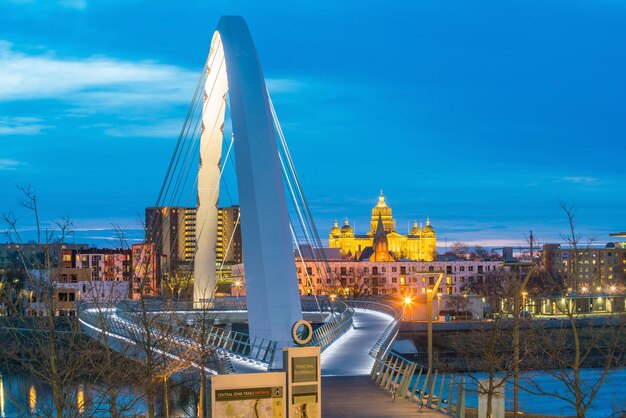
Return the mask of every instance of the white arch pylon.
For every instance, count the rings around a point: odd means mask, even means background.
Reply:
[[[277,145],[275,128],[270,108],[265,82],[252,39],[244,19],[238,16],[226,16],[221,18],[213,37],[209,55],[202,120],[203,126],[200,147],[200,165],[198,177],[198,205],[196,219],[196,253],[194,267],[194,302],[199,303],[212,297],[217,283],[215,277],[218,203],[223,127],[227,94],[230,102],[239,201],[250,336],[270,339],[284,346],[291,344],[291,326],[302,318],[286,199]]]

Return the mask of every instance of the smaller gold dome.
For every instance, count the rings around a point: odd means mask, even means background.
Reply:
[[[423,227],[423,232],[428,233],[433,233],[435,232],[433,227],[432,226],[430,222],[430,218],[427,218],[426,224],[424,228]]]
[[[339,236],[341,232],[341,230],[338,226],[338,221],[336,220],[334,221],[334,225],[331,229],[330,234],[333,236]]]
[[[349,224],[349,222],[347,218],[346,218],[344,226],[341,227],[341,233],[344,234],[351,233],[353,232],[352,228]]]
[[[417,221],[414,220],[414,222],[413,226],[410,231],[409,234],[413,236],[417,236],[420,235],[420,229],[419,229]]]

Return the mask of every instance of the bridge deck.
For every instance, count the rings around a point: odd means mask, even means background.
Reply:
[[[435,418],[446,417],[445,414],[424,407],[421,411],[418,405],[407,400],[398,398],[392,402],[391,393],[372,383],[368,377],[364,376],[350,377],[325,377],[322,381],[322,417],[327,418],[370,418],[412,417],[419,416],[425,418]]]
[[[370,356],[369,352],[383,333],[392,320],[390,316],[379,312],[355,308],[354,327],[332,344],[322,353],[321,366],[323,376],[350,376],[369,375],[375,360]]]

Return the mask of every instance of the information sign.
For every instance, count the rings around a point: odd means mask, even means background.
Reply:
[[[240,374],[228,375],[218,375],[212,377],[212,407],[213,417],[226,418],[254,417],[265,418],[286,418],[285,382],[286,376],[283,372]]]
[[[321,391],[320,368],[320,352],[319,347],[289,347],[283,349],[284,368],[287,374],[287,395],[288,403],[287,407],[290,418],[319,418],[321,415]]]

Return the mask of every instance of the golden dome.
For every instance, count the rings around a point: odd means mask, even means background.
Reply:
[[[378,201],[377,207],[388,207],[385,201],[383,192],[381,189]]]
[[[353,232],[353,230],[349,223],[348,219],[346,218],[344,226],[341,227],[341,233],[344,234],[352,234]]]
[[[395,230],[395,222],[392,216],[392,210],[385,201],[384,195],[382,189],[378,199],[377,205],[373,207],[372,211],[372,215],[370,223],[370,230],[368,235],[373,235],[375,232],[378,219],[379,216],[382,216],[383,223],[385,230],[387,233],[391,232]]]
[[[423,227],[423,232],[426,233],[435,233],[434,229],[431,225],[430,220],[430,218],[427,218],[426,224],[424,228]]]
[[[340,228],[338,226],[338,221],[336,220],[334,221],[334,225],[331,229],[330,234],[332,236],[339,236],[341,232]]]
[[[420,229],[418,226],[417,221],[414,220],[414,224],[409,233],[409,235],[416,236],[420,235]]]

